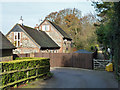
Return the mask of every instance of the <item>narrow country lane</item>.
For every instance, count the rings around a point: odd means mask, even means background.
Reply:
[[[53,68],[52,67],[51,72],[55,74],[54,75],[51,79],[43,81],[40,81],[40,80],[32,82],[30,85],[30,87],[37,88],[118,88],[118,83],[114,76],[115,75],[111,72],[101,71],[87,70],[87,69],[71,68],[65,67],[63,68]],[[27,87],[29,87],[29,85],[25,87],[29,88]]]

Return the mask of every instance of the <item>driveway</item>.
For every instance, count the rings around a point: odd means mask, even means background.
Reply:
[[[51,79],[43,81],[41,80],[35,81],[30,84],[31,87],[36,88],[118,88],[118,83],[114,76],[115,75],[111,72],[101,71],[90,70],[77,68],[63,67],[64,68],[59,67],[61,68],[51,68],[51,72],[54,73],[53,77]],[[29,85],[28,86],[29,88]]]

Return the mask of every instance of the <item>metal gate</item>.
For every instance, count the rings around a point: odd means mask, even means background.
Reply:
[[[97,59],[93,59],[94,65],[94,70],[105,70],[106,65],[111,61],[109,60],[105,60]]]

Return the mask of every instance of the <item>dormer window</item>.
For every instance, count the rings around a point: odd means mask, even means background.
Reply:
[[[49,25],[42,25],[42,30],[45,31],[49,31],[50,30]]]

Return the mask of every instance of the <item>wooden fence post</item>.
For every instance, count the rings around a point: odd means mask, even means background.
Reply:
[[[27,70],[27,79],[29,75],[28,71]]]
[[[37,79],[38,73],[38,68],[36,68],[36,80],[39,80]]]

